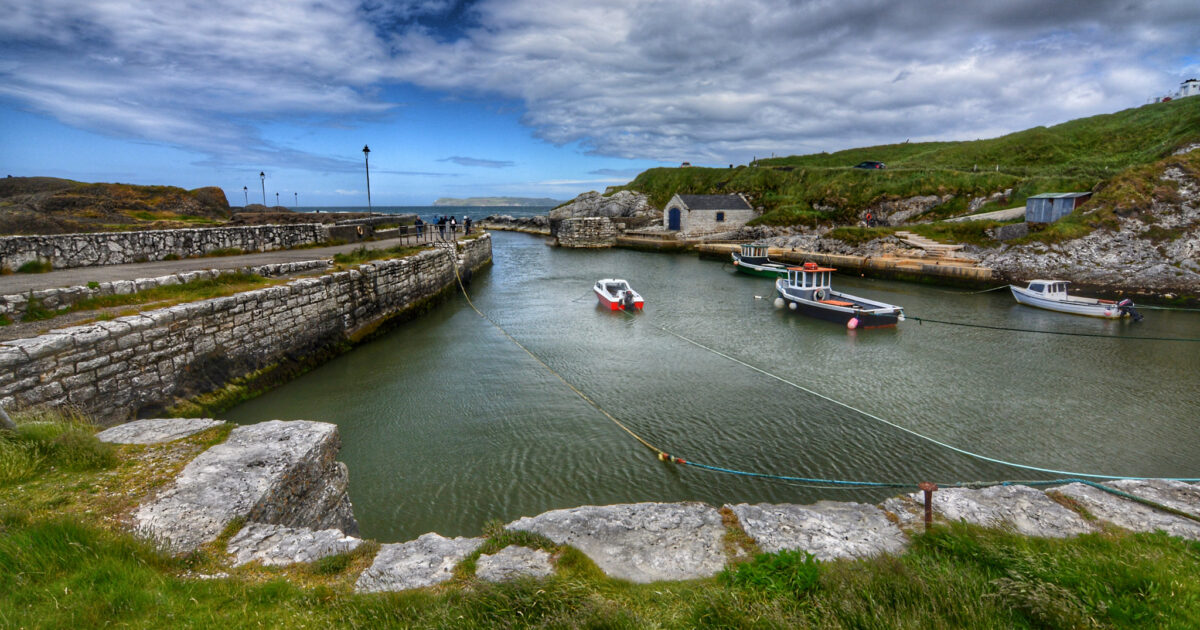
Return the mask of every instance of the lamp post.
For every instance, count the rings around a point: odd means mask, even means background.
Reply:
[[[244,195],[245,199],[245,204],[243,205],[248,205],[248,188],[247,186],[243,186]]]
[[[263,202],[264,208],[266,204],[265,187],[265,172],[260,172],[260,178],[262,185]]]
[[[276,207],[280,206],[279,205],[279,193],[277,192],[275,193],[276,197]]]
[[[295,201],[294,205],[297,209],[299,207],[298,202],[298,192],[294,192],[294,201]]]
[[[367,191],[368,201],[368,208],[370,212],[372,208],[370,195],[369,172],[369,154],[370,150],[368,146],[364,145],[363,151],[364,155],[364,160],[366,172]]]

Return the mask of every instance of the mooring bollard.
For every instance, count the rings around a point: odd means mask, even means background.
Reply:
[[[921,482],[917,485],[924,493],[924,521],[925,531],[928,532],[932,522],[932,495],[938,488],[937,484],[930,482]]]

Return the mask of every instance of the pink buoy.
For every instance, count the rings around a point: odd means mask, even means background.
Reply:
[[[847,323],[847,328],[851,330],[855,330],[859,323],[858,317],[852,317]]]

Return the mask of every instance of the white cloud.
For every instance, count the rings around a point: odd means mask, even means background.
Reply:
[[[524,104],[523,122],[539,137],[555,144],[577,143],[598,154],[671,162],[743,163],[752,156],[816,151],[905,140],[976,138],[1133,106],[1177,86],[1183,72],[1195,72],[1195,33],[1200,32],[1200,6],[1192,0],[1151,0],[1139,2],[1014,0],[984,5],[947,0],[913,3],[878,0],[811,1],[785,0],[555,0],[482,0],[467,8],[452,0],[279,0],[170,3],[130,0],[0,0],[0,95],[79,127],[184,147],[209,154],[214,162],[283,164],[333,171],[356,171],[358,161],[315,155],[273,143],[258,131],[264,123],[317,116],[345,121],[384,114],[394,106],[379,95],[391,83],[406,82],[455,95],[516,99]]]

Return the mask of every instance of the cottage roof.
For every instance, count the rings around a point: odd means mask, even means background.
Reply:
[[[751,206],[739,195],[734,194],[725,195],[677,195],[687,208],[693,210],[751,210]]]

